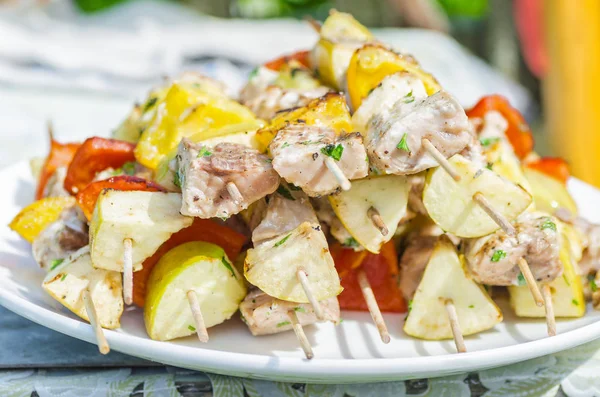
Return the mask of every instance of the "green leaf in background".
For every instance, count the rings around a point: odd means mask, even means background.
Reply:
[[[436,0],[442,7],[448,16],[453,17],[467,17],[477,19],[484,17],[488,11],[488,0]]]
[[[75,4],[84,12],[91,13],[105,9],[117,4],[127,1],[128,0],[74,0]]]
[[[334,2],[329,0],[236,0],[233,4],[233,14],[238,17],[249,18],[263,18],[286,17],[291,17],[302,18],[307,15],[311,15],[319,20],[327,16],[329,9],[334,7]]]

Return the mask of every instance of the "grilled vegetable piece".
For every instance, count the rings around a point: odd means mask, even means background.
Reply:
[[[44,229],[57,220],[64,209],[73,206],[76,200],[72,197],[47,197],[36,201],[21,210],[13,219],[10,223],[9,227],[27,241],[32,243],[35,239]]]
[[[499,228],[497,224],[472,200],[476,192],[482,193],[492,206],[509,220],[513,220],[531,204],[532,198],[523,188],[499,176],[486,168],[478,169],[469,161],[458,154],[448,160],[462,178],[458,183],[444,170],[439,167],[429,171],[427,177],[423,195],[423,202],[430,217],[444,230],[458,237],[471,238],[484,236],[493,232]]]
[[[89,251],[89,246],[85,246],[74,253],[63,262],[48,273],[43,282],[42,287],[47,292],[55,299],[78,316],[87,321],[89,320],[82,297],[83,289],[89,288],[100,326],[109,329],[115,329],[120,327],[120,320],[123,310],[122,286],[121,273],[102,269],[93,267]]]
[[[525,176],[531,187],[534,202],[537,209],[550,213],[554,213],[561,208],[568,210],[572,214],[577,214],[577,206],[565,185],[556,179],[545,174],[533,168],[525,167],[523,171]]]
[[[487,294],[483,288],[468,277],[464,263],[458,255],[454,246],[447,238],[442,237],[437,243],[432,253],[418,288],[413,298],[410,310],[403,329],[407,334],[421,339],[432,340],[451,339],[453,336],[445,307],[447,300],[451,300],[456,309],[458,319],[463,335],[470,335],[490,329],[502,321],[503,317],[500,310]]]
[[[201,144],[195,144],[185,138],[180,144],[177,157],[179,164],[178,177],[183,194],[181,213],[185,215],[206,218],[218,217],[225,218],[238,213],[254,202],[275,191],[279,185],[279,177],[273,168],[268,157],[253,149],[238,144],[222,143],[212,147]],[[237,189],[237,196],[231,193],[232,185]]]
[[[92,216],[98,197],[103,190],[108,189],[123,191],[152,191],[157,192],[166,190],[157,184],[138,177],[126,175],[122,175],[109,178],[105,180],[100,180],[89,184],[82,190],[77,193],[76,198],[78,204],[88,220],[91,220]]]
[[[228,258],[237,258],[247,240],[245,236],[213,220],[194,218],[192,225],[175,233],[157,249],[153,255],[144,260],[142,270],[134,273],[133,278],[133,301],[138,307],[143,307],[145,303],[148,282],[151,272],[160,259],[169,251],[174,248],[185,243],[201,241],[207,243],[215,244],[224,250]]]
[[[559,256],[560,236],[559,223],[557,219],[545,213],[537,212],[524,212],[513,223],[517,234],[515,238],[506,235],[504,231],[498,230],[494,233],[480,238],[467,240],[464,244],[465,258],[474,280],[480,284],[505,286],[512,285],[524,285],[525,281],[518,265],[518,261],[521,257],[526,260],[535,279],[541,282],[550,282],[562,274],[563,268]]]
[[[568,237],[563,234],[561,242],[560,255],[560,260],[563,271],[562,277],[555,278],[549,285],[551,290],[554,313],[556,317],[581,317],[585,314],[586,306],[581,278],[577,273],[575,266],[570,254],[570,243]],[[508,288],[510,296],[511,305],[517,316],[522,317],[545,317],[545,311],[543,307],[538,307],[534,301],[528,287],[526,286],[512,286]]]
[[[350,60],[347,72],[347,91],[349,96],[352,109],[356,110],[360,107],[362,102],[369,94],[374,89],[378,86],[385,77],[394,73],[406,71],[416,75],[424,84],[427,94],[431,95],[441,89],[439,84],[432,75],[422,70],[417,61],[409,55],[405,55],[399,54],[379,44],[366,44],[354,52]]]
[[[569,168],[567,163],[564,159],[553,157],[542,157],[542,158],[529,162],[525,162],[525,167],[534,169],[557,180],[566,185],[567,182],[570,177],[570,173]]]
[[[248,281],[262,290],[269,295],[282,300],[294,302],[308,303],[308,299],[297,277],[298,270],[302,269],[306,272],[313,293],[316,299],[320,301],[337,296],[342,289],[328,246],[327,241],[318,223],[304,222],[288,233],[265,241],[256,245],[248,251],[244,266],[244,272]]]
[[[64,185],[65,189],[70,193],[75,194],[83,189],[94,180],[96,174],[108,168],[118,168],[122,166],[126,163],[135,161],[134,152],[135,145],[128,142],[98,137],[87,138],[75,154],[70,164],[65,178]]]
[[[338,93],[329,93],[321,97],[313,100],[305,106],[299,108],[295,108],[280,112],[273,118],[268,126],[258,131],[256,137],[261,146],[262,151],[266,151],[270,143],[277,134],[279,130],[290,124],[302,124],[319,126],[333,128],[337,133],[353,131],[349,109],[343,96]]]
[[[99,195],[90,225],[90,248],[93,265],[98,268],[117,271],[123,271],[123,255],[124,249],[123,242],[126,238],[132,240],[132,255],[134,272],[140,270],[145,259],[150,256],[174,233],[183,228],[191,225],[193,218],[181,216],[179,210],[181,206],[181,195],[176,193],[104,190]]]
[[[240,305],[240,314],[253,336],[273,334],[291,330],[292,326],[288,313],[291,309],[295,312],[300,323],[304,326],[310,325],[319,321],[315,315],[313,307],[309,304],[283,301],[272,297],[257,289],[249,292]],[[335,297],[319,302],[323,310],[324,320],[336,323],[340,322],[340,308],[337,299]]]
[[[201,86],[186,85],[175,82],[170,87],[164,99],[157,104],[158,109],[147,129],[143,132],[135,149],[136,160],[143,165],[151,169],[156,169],[161,160],[172,152],[177,146],[182,138],[202,133],[205,140],[224,132],[219,128],[228,125],[237,124],[255,121],[255,117],[249,109],[227,97],[204,91]]]
[[[310,62],[322,81],[326,84],[340,90],[344,89],[346,78],[346,72],[354,51],[365,43],[374,41],[374,37],[368,29],[362,25],[351,15],[346,13],[338,12],[334,10],[330,14],[321,27],[319,40],[311,52],[310,57]]]
[[[151,339],[164,341],[195,334],[195,324],[186,294],[191,290],[195,291],[206,327],[208,328],[226,321],[237,311],[239,304],[246,296],[246,288],[243,279],[236,271],[223,249],[213,244],[202,242],[189,242],[173,248],[162,257],[154,268],[150,276],[144,313],[145,325]]]
[[[423,145],[423,139],[429,140],[438,151],[448,158],[464,149],[471,139],[468,120],[460,104],[450,95],[444,91],[433,94],[429,97],[411,102],[403,101],[397,101],[389,113],[379,114],[371,119],[365,141],[372,168],[376,168],[380,173],[405,175],[417,173],[440,164],[428,153]]]
[[[359,133],[344,134],[337,136],[335,131],[330,128],[300,124],[292,124],[280,130],[269,146],[270,152],[273,158],[272,164],[277,173],[288,182],[300,188],[311,197],[325,196],[341,189],[340,182],[327,166],[325,161],[328,157],[332,158],[346,177],[351,180],[365,177],[368,173],[368,165],[362,137]]]
[[[358,243],[370,252],[378,253],[382,245],[391,239],[401,219],[406,215],[409,185],[405,176],[390,175],[388,176],[375,176],[353,181],[351,189],[328,197],[334,211],[346,229]],[[384,235],[372,220],[373,209],[378,213],[389,232]]]
[[[80,143],[69,143],[63,144],[55,140],[50,132],[50,150],[48,155],[44,162],[42,169],[39,176],[34,199],[39,200],[45,197],[49,196],[49,191],[48,186],[50,180],[54,175],[57,170],[64,167],[68,167],[75,153],[80,146]]]

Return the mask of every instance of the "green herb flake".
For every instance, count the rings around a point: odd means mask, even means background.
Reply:
[[[576,299],[572,299],[572,304],[576,306],[580,305],[579,304],[579,303]]]
[[[343,245],[346,247],[351,247],[353,248],[358,247],[360,246],[356,239],[352,238],[354,237],[350,237],[345,240],[344,241]]]
[[[469,305],[468,307],[472,309],[474,308],[474,305]]]
[[[301,306],[297,306],[299,307],[295,307],[294,310],[296,312],[306,313],[306,310]]]
[[[412,309],[413,305],[413,300],[411,300],[413,299],[409,300],[408,305],[408,312],[410,313]]]
[[[66,272],[65,274],[63,274],[60,280],[60,281],[64,281],[67,277],[67,276]]]
[[[145,104],[143,112],[145,112],[152,108],[156,103],[157,103],[158,99],[157,97],[151,97]]]
[[[136,164],[135,162],[126,162],[121,168],[122,173],[126,174],[127,175],[132,176],[135,174]]]
[[[571,285],[569,280],[566,274],[563,274],[563,278],[564,282],[568,285],[566,286],[570,286]]]
[[[496,143],[501,139],[498,137],[491,137],[489,138],[480,138],[479,140],[481,144],[483,147],[487,147]]]
[[[596,292],[598,289],[595,278],[595,276],[590,274],[590,275],[587,276],[589,282],[590,288],[592,292]]]
[[[175,173],[173,179],[173,184],[178,187],[181,188],[182,184],[182,176],[180,173],[179,168]]]
[[[295,201],[295,199],[292,195],[290,191],[283,185],[280,185],[276,190],[280,195],[289,200]]]
[[[259,71],[259,67],[254,68],[250,73],[249,76],[249,80],[252,79],[257,76]]]
[[[322,148],[321,147],[321,152],[326,155],[332,158],[336,161],[339,161],[341,158],[343,153],[344,147],[340,144],[336,145],[330,144]]]
[[[196,332],[196,328],[194,326],[190,325],[188,325],[188,329],[193,332]]]
[[[406,104],[411,103],[415,101],[415,99],[413,95],[413,91],[411,90],[409,93],[404,96],[404,103]]]
[[[540,225],[541,230],[548,229],[549,229],[555,232],[557,231],[557,227],[555,223],[549,218],[545,218],[545,219],[541,226]]]
[[[502,259],[506,257],[506,252],[502,250],[495,250],[493,256],[492,254],[491,261],[494,262],[498,262]]]
[[[292,323],[289,321],[284,321],[282,322],[281,322],[277,324],[277,328],[278,328],[289,325]]]
[[[234,271],[231,265],[224,256],[221,259],[222,264],[229,270],[234,278],[236,278],[235,272]]]
[[[54,270],[57,267],[64,262],[64,259],[56,259],[52,261],[50,266],[50,270]]]
[[[301,189],[301,188],[293,184],[288,184],[288,188],[293,191],[300,191]]]
[[[284,142],[282,146],[281,147],[282,149],[285,148],[289,147],[291,145],[287,142]]]
[[[285,243],[289,238],[291,235],[291,233],[290,233],[282,239],[275,243],[274,247],[278,247]]]
[[[493,168],[493,163],[488,162],[486,166],[486,167],[488,170],[492,170]]]
[[[212,152],[206,147],[202,147],[202,148],[198,153],[197,158],[208,157],[212,155]]]
[[[527,284],[524,275],[520,271],[518,275],[517,277],[517,281],[519,286],[525,286]]]
[[[407,140],[406,142],[407,136],[409,134],[405,133],[400,141],[397,145],[397,149],[403,150],[409,153],[410,154],[411,152],[407,144]]]

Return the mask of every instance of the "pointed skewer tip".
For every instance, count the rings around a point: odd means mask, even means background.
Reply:
[[[83,298],[84,304],[89,321],[91,326],[94,331],[96,340],[98,347],[100,353],[104,355],[108,354],[110,352],[110,348],[98,319],[97,314],[92,298],[90,290],[86,287],[83,291]]]
[[[383,343],[388,344],[391,340],[385,321],[382,315],[371,286],[365,273],[362,269],[357,273],[359,285],[371,316],[377,328]]]
[[[209,339],[208,333],[203,317],[198,299],[196,294],[194,290],[190,290],[186,293],[190,307],[194,320],[196,331],[199,341],[203,343],[207,343]]]

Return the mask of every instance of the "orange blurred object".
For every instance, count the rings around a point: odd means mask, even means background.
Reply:
[[[82,144],[78,143],[69,143],[63,144],[55,141],[51,131],[50,134],[50,151],[45,161],[39,177],[35,195],[36,200],[43,198],[45,188],[51,176],[53,175],[57,168],[69,166],[76,152]]]
[[[484,97],[471,109],[466,112],[469,118],[479,118],[483,119],[486,113],[490,111],[497,111],[505,118],[508,123],[507,129],[505,133],[515,152],[518,158],[522,160],[533,150],[534,144],[533,136],[530,128],[524,118],[518,110],[511,106],[507,99],[499,95],[490,95]]]
[[[568,165],[565,160],[560,158],[550,157],[544,157],[532,162],[526,163],[525,162],[525,166],[539,171],[549,176],[558,180],[564,184],[566,184],[570,176],[570,173]]]
[[[155,253],[144,261],[142,270],[138,271],[133,274],[133,301],[138,307],[143,307],[145,302],[146,287],[151,271],[162,256],[175,247],[188,242],[197,241],[202,241],[212,243],[221,247],[232,261],[236,259],[240,253],[246,241],[246,237],[226,226],[220,224],[208,219],[195,218],[192,225],[173,234],[166,242],[161,245]]]
[[[123,191],[167,191],[163,187],[153,182],[138,177],[126,175],[112,177],[105,180],[90,183],[76,195],[77,202],[88,220],[91,220],[97,199],[103,189],[111,189]]]
[[[92,137],[87,139],[76,152],[69,166],[64,183],[65,190],[74,194],[83,189],[92,181],[97,173],[108,168],[118,168],[122,166],[126,163],[135,161],[134,153],[135,145],[131,143],[119,140],[96,137]]]
[[[398,269],[397,254],[394,245],[391,241],[383,245],[379,254],[374,254],[364,251],[358,252],[344,247],[337,243],[331,246],[330,250],[335,262],[336,268],[341,279],[341,283],[344,290],[338,297],[340,308],[346,310],[369,311],[357,279],[357,273],[359,268],[365,272],[381,311],[386,312],[404,313],[407,309],[406,304],[397,283]]]
[[[279,71],[284,65],[288,63],[292,60],[294,60],[298,62],[304,66],[308,68],[310,67],[309,56],[309,51],[299,51],[292,54],[283,56],[276,59],[268,62],[263,65],[267,68],[275,71]]]

